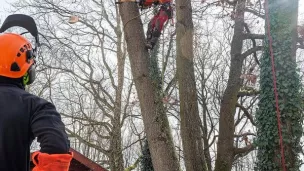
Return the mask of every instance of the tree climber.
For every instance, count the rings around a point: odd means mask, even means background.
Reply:
[[[65,126],[61,119],[60,115],[53,104],[41,98],[31,94],[25,91],[25,86],[34,82],[35,78],[35,59],[37,55],[37,46],[33,47],[29,41],[21,35],[12,33],[2,33],[12,26],[20,26],[27,29],[34,36],[39,47],[37,26],[31,17],[20,14],[15,14],[8,17],[0,29],[0,95],[0,171],[30,171],[30,146],[33,140],[37,137],[40,144],[41,149],[32,155],[32,160],[35,165],[33,171],[68,171],[70,163],[73,154],[69,152],[69,142],[68,137],[65,131]]]
[[[157,42],[160,36],[165,23],[167,20],[172,18],[172,13],[171,0],[136,0],[136,2],[138,2],[140,7],[143,9],[145,9],[149,8],[153,5],[160,5],[160,8],[158,12],[151,20],[148,25],[148,28],[146,34],[146,47],[149,49],[153,49],[153,48]]]

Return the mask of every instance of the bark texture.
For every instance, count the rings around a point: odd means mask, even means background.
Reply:
[[[200,125],[200,119],[198,107],[198,102],[195,77],[194,70],[194,65],[193,60],[194,56],[193,49],[193,29],[192,12],[191,1],[187,0],[177,0],[176,2],[177,26],[176,30],[177,52],[177,76],[179,89],[180,105],[181,129],[181,133],[185,165],[187,171],[203,171],[207,170],[206,165],[204,158],[204,154],[202,136],[202,131]]]
[[[145,129],[152,158],[153,166],[156,171],[179,171],[179,166],[170,130],[168,119],[165,112],[161,96],[159,95],[161,90],[155,85],[159,81],[154,81],[151,76],[149,68],[149,54],[145,47],[145,40],[143,26],[142,21],[141,23],[138,7],[133,3],[124,3],[119,6],[121,17],[124,27],[125,39],[127,43],[127,49],[129,56],[133,78],[134,79],[137,92],[139,99]]]
[[[218,151],[215,166],[215,171],[231,171],[233,162],[235,157],[233,142],[234,144],[234,115],[236,110],[237,96],[239,90],[241,86],[241,81],[240,77],[242,69],[242,66],[244,59],[242,55],[243,41],[244,19],[245,0],[239,0],[236,5],[236,9],[234,33],[233,38],[231,44],[231,52],[230,50],[231,59],[229,75],[227,86],[224,93],[221,105],[220,113],[219,126],[219,132],[217,148]]]
[[[116,171],[120,171],[124,170],[124,165],[122,149],[122,140],[121,129],[122,123],[121,125],[122,103],[122,93],[124,82],[124,74],[125,60],[125,56],[126,56],[122,50],[123,46],[123,39],[122,35],[121,28],[120,29],[121,23],[119,17],[119,16],[117,16],[117,25],[116,31],[117,39],[117,60],[118,74],[117,81],[118,83],[116,88],[115,86],[116,92],[115,99],[114,112],[114,116],[112,122],[113,127],[112,132],[112,134],[110,140],[110,149],[111,153],[109,158],[110,162],[110,166],[111,170]],[[117,10],[117,15],[118,15],[119,15],[118,11]]]
[[[278,125],[274,90],[271,58],[270,47],[271,46],[273,51],[276,81],[276,87],[278,94],[278,102],[279,106],[284,149],[285,152],[286,170],[299,170],[300,167],[299,154],[302,150],[300,139],[303,135],[302,124],[303,121],[302,114],[303,109],[300,94],[300,81],[299,76],[296,70],[297,66],[296,59],[296,46],[298,38],[297,30],[298,10],[298,0],[281,1],[267,0],[268,4],[265,5],[266,11],[270,11],[266,15],[266,21],[265,26],[266,31],[265,47],[264,54],[261,60],[261,71],[259,105],[259,109],[257,113],[258,143],[258,170],[263,171],[272,170],[277,171],[282,170],[281,156],[278,129]],[[270,33],[272,39],[271,45],[268,37]],[[268,26],[270,26],[270,32],[268,30]]]

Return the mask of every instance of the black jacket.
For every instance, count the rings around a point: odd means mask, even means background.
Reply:
[[[56,110],[55,106],[47,101],[38,97],[28,93],[24,90],[22,85],[15,81],[6,80],[1,77],[0,80],[0,171],[29,171],[30,155],[30,146],[33,140],[37,137],[37,139],[40,144],[41,152],[52,154],[59,154],[68,153],[69,147],[69,143],[65,128],[60,115]]]

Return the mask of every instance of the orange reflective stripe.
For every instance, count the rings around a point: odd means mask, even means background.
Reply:
[[[159,1],[161,4],[171,2],[171,0],[159,0]]]

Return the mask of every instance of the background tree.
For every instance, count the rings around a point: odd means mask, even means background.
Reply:
[[[193,44],[193,33],[194,35],[192,16],[192,10],[191,1],[177,0],[176,3],[176,15],[177,21],[176,28],[177,60],[176,58],[177,73],[177,77],[179,89],[180,105],[181,137],[182,137],[184,158],[186,169],[188,171],[198,171],[207,170],[205,161],[204,157],[203,142],[201,137],[202,131],[200,125],[200,120],[197,97],[196,84],[194,70],[194,64],[193,57],[194,59]]]
[[[179,15],[185,11],[190,11],[189,4],[176,5],[175,11],[179,12],[176,22],[169,20],[154,51],[147,52],[143,49],[144,33],[156,7],[141,11],[132,1],[118,6],[112,0],[94,1],[24,0],[16,1],[13,13],[24,13],[33,16],[37,22],[39,29],[45,38],[41,37],[42,42],[47,46],[43,46],[38,63],[38,78],[32,86],[28,87],[30,91],[55,103],[66,124],[72,147],[99,164],[109,169],[140,170],[139,164],[141,160],[145,144],[144,140],[148,135],[149,147],[154,165],[169,168],[180,165],[181,170],[186,170],[186,150],[183,146],[181,134],[182,117],[180,108],[191,101],[182,102],[184,97],[179,95],[180,87],[177,78],[186,80],[190,77],[180,77],[176,72],[191,71],[191,66],[179,71],[177,64],[194,64],[194,75],[186,74],[194,78],[197,93],[185,93],[192,97],[197,96],[199,117],[202,121],[192,128],[200,131],[199,135],[203,141],[203,152],[208,170],[214,170],[216,160],[225,162],[230,169],[236,171],[253,171],[255,166],[257,150],[252,148],[256,134],[256,110],[259,92],[259,67],[255,62],[262,54],[257,50],[263,50],[262,41],[265,37],[263,1],[257,0],[245,1],[239,0],[220,1],[216,0],[198,1],[191,1],[193,27],[186,29],[187,34],[191,32],[193,46],[181,44],[182,39],[191,39],[191,35],[176,37],[177,30],[180,34],[181,26],[192,21],[180,22],[183,16],[190,17],[190,13]],[[257,74],[256,88],[248,88],[248,80],[239,78],[241,74]],[[183,47],[188,50],[193,47],[193,54],[184,55],[193,59],[179,58]],[[297,65],[303,68],[302,51],[298,51]],[[79,16],[79,21],[74,24],[68,24],[69,16]],[[303,49],[303,40],[300,33],[298,47]],[[165,144],[161,141],[171,136],[172,140]],[[227,150],[228,155],[223,154],[223,149]],[[122,15],[125,23],[120,23]],[[123,16],[118,10],[122,8]],[[137,91],[141,91],[139,99]],[[300,74],[302,81],[303,69]],[[229,91],[232,96],[226,96]],[[227,124],[222,121],[232,121]],[[172,165],[166,167],[167,162]],[[161,143],[161,148],[156,147]],[[230,142],[223,144],[218,142]]]
[[[280,140],[278,129],[278,124],[280,124],[282,131],[284,148],[285,152],[286,170],[299,170],[299,152],[301,151],[300,140],[303,134],[301,123],[303,122],[301,97],[299,92],[300,86],[299,76],[297,72],[297,66],[296,53],[298,37],[297,31],[298,5],[298,0],[284,1],[279,1],[269,0],[265,2],[265,16],[266,20],[265,25],[266,34],[264,54],[261,60],[261,91],[259,105],[259,110],[257,114],[258,132],[258,170],[282,170]],[[281,123],[277,122],[276,93],[277,90],[277,94]],[[274,57],[274,63],[272,63],[272,57]]]
[[[155,170],[170,171],[178,171],[180,167],[177,158],[174,146],[167,116],[162,100],[163,98],[159,83],[159,77],[155,64],[149,65],[149,55],[147,50],[145,47],[145,38],[141,20],[140,21],[138,8],[135,4],[129,3],[124,3],[119,6],[122,20],[124,27],[125,39],[127,43],[127,50],[128,50],[132,73],[134,80],[140,103],[142,115],[150,151],[152,158],[153,166]]]
[[[235,9],[232,13],[232,18],[234,21],[234,30],[232,39],[231,44],[230,54],[231,58],[230,65],[229,77],[226,89],[221,100],[221,105],[219,123],[219,131],[217,149],[217,157],[215,165],[215,171],[231,171],[235,156],[244,153],[246,153],[254,148],[250,143],[245,148],[236,148],[234,145],[234,141],[235,123],[234,119],[236,111],[236,107],[238,103],[238,94],[242,84],[240,77],[242,73],[242,68],[245,58],[257,51],[262,49],[259,45],[248,49],[243,53],[243,44],[245,39],[248,39],[244,36],[245,26],[245,18],[246,0],[239,0],[231,3],[230,1],[224,1],[229,4],[235,6],[234,9]]]

